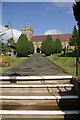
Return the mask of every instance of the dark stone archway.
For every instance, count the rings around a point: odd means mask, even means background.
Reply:
[[[39,46],[36,50],[37,53],[40,53],[40,49]]]

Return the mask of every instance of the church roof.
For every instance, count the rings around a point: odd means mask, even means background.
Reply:
[[[69,38],[73,37],[72,36],[72,34],[53,34],[55,35],[51,35],[54,41],[57,39],[60,39],[63,43],[65,41],[69,41]],[[43,42],[41,41],[46,40],[47,36],[48,35],[41,35],[39,36],[33,36],[31,39],[32,42]]]

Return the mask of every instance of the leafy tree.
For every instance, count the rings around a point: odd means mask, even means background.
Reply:
[[[55,52],[57,53],[61,53],[62,49],[62,44],[60,40],[61,39],[56,39],[55,44]]]
[[[6,51],[6,45],[3,41],[1,44],[2,48],[1,46],[2,50],[2,54],[3,52],[5,55]]]
[[[2,42],[0,40],[0,55],[2,51]]]
[[[79,2],[73,3],[73,13],[75,18],[77,22],[79,33],[79,37],[80,35],[80,0]]]
[[[5,25],[5,28],[9,29],[9,26],[7,25]]]
[[[16,51],[16,43],[14,41],[13,37],[9,39],[8,38],[6,45],[6,50],[7,52],[11,52],[11,51],[13,48],[15,53]]]
[[[47,56],[53,54],[55,51],[55,47],[54,42],[51,36],[52,35],[48,35],[46,39],[45,45],[44,46],[44,50],[45,48],[44,52]]]
[[[33,41],[29,41],[29,44],[30,54],[33,54],[34,52],[34,46],[32,42]]]
[[[79,44],[80,39],[79,41],[78,31],[75,25],[74,27],[72,37],[71,39],[70,37],[69,45],[71,46],[75,46],[75,48],[77,48]]]

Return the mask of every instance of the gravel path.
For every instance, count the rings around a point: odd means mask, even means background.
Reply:
[[[28,59],[25,60],[21,63],[9,70],[3,73],[2,74],[2,75],[9,76],[9,75],[12,76],[12,75],[23,76],[23,75],[26,76],[40,76],[45,75],[43,76],[48,75],[46,76],[55,75],[67,75],[67,73],[62,69],[56,65],[46,58],[42,56],[43,55],[39,53],[35,53],[33,56]]]

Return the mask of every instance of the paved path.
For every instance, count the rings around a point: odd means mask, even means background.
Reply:
[[[67,75],[67,73],[62,69],[56,65],[46,58],[41,55],[42,54],[37,53],[35,54],[31,57],[29,59],[23,60],[25,61],[19,64],[15,67],[12,68],[14,69],[11,69],[6,72],[2,73],[2,75],[17,75],[24,76],[22,75],[27,76],[35,76],[50,75],[48,76],[53,75]]]

